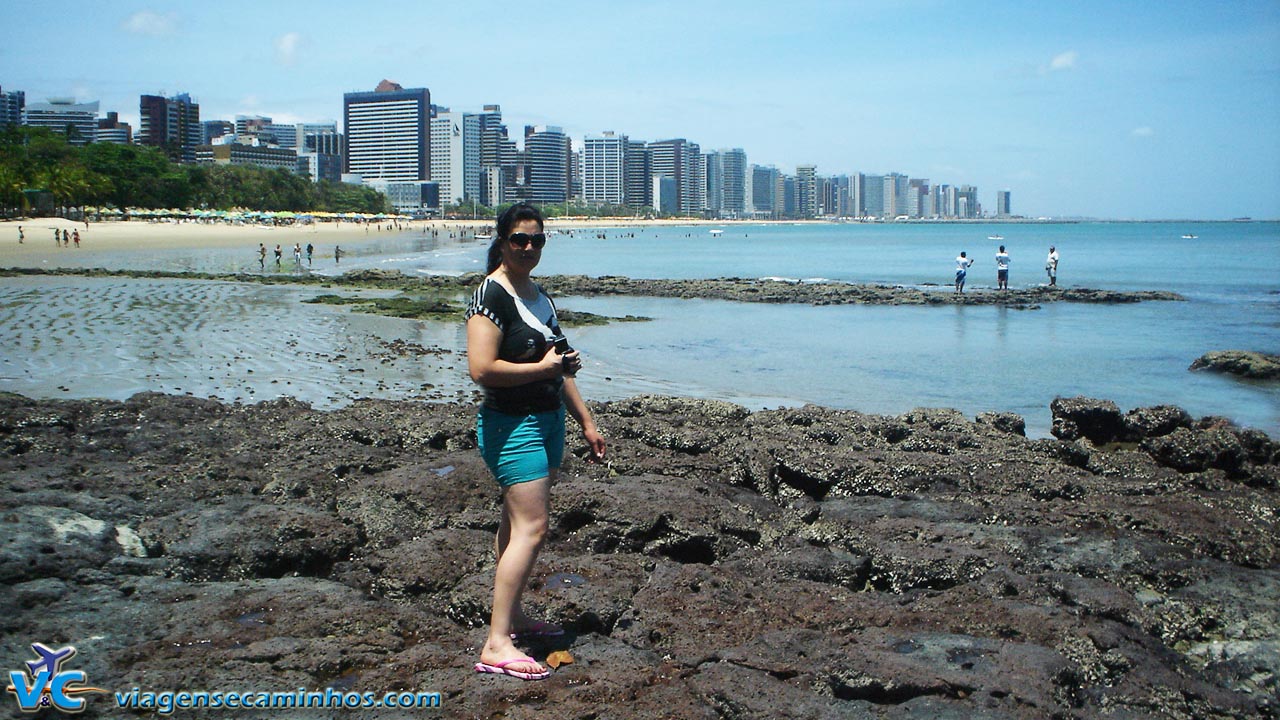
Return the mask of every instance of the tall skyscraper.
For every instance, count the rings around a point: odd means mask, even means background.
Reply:
[[[747,171],[746,154],[741,148],[714,151],[706,156],[707,191],[707,206],[714,216],[726,218],[739,218],[746,214],[747,199],[745,193]]]
[[[439,184],[441,201],[446,204],[459,204],[480,200],[481,136],[481,124],[479,115],[461,112],[451,112],[445,109],[431,120],[431,179]]]
[[[885,190],[886,184],[884,175],[864,175],[864,214],[868,217],[881,217],[885,216],[886,201]]]
[[[819,201],[816,177],[816,165],[803,165],[796,168],[796,211],[799,216],[809,218],[817,217],[819,210]]]
[[[957,214],[957,196],[955,187],[948,184],[944,184],[940,186],[939,206],[940,204],[939,214],[945,218],[954,218]]]
[[[624,157],[624,203],[629,206],[638,208],[645,207],[654,207],[651,177],[651,156],[647,143],[642,141],[628,140]]]
[[[50,98],[46,103],[32,103],[26,106],[23,124],[35,127],[43,127],[67,136],[68,143],[75,145],[85,145],[95,140],[97,129],[99,102],[77,103],[71,98]]]
[[[724,162],[723,211],[729,213],[730,217],[737,218],[745,217],[747,211],[746,192],[746,181],[748,164],[745,151],[740,148],[733,148],[723,153]]]
[[[651,160],[651,174],[655,177],[662,177],[669,178],[675,181],[675,197],[673,201],[668,197],[661,198],[667,206],[676,208],[677,213],[681,206],[679,194],[679,189],[683,182],[683,177],[685,169],[684,155],[686,151],[687,140],[681,139],[670,139],[649,143],[649,148]]]
[[[752,187],[751,203],[753,211],[756,215],[766,215],[770,217],[777,217],[776,189],[778,181],[778,172],[776,168],[751,165]]]
[[[919,179],[911,178],[908,183],[906,214],[910,217],[915,218],[927,217],[931,214],[928,207],[929,193],[929,181],[925,179]]]
[[[503,124],[500,105],[483,105],[483,111],[477,115],[480,126],[480,155],[481,179],[480,202],[488,206],[496,206],[504,201],[501,188],[515,183],[516,146],[514,141],[509,139],[507,127]]]
[[[7,125],[20,125],[25,107],[25,93],[21,91],[4,92],[0,87],[0,127]]]
[[[430,181],[430,126],[431,108],[430,93],[427,88],[405,89],[398,84],[384,80],[371,92],[344,93],[344,125],[348,151],[344,162],[344,172],[358,174],[365,180],[406,181]]]
[[[587,203],[602,203],[621,206],[626,200],[625,186],[625,162],[629,142],[627,136],[607,131],[598,136],[587,136],[584,140],[581,156],[582,198]]]
[[[190,94],[182,93],[169,98],[151,95],[142,95],[140,101],[140,116],[139,143],[161,148],[173,159],[189,163],[196,162],[195,148],[202,142],[202,128],[199,115],[199,105],[191,99]]]
[[[977,198],[977,187],[969,185],[963,185],[958,188],[956,195],[957,209],[956,216],[963,218],[976,218],[981,216],[981,208]]]
[[[526,127],[525,150],[528,172],[528,198],[536,204],[564,203],[569,198],[571,153],[569,139],[558,126]]]
[[[867,213],[866,210],[866,176],[862,173],[853,173],[850,177],[849,196],[849,215],[852,217],[865,217]]]
[[[721,218],[721,209],[723,197],[723,164],[721,156],[716,150],[703,156],[706,175],[706,204],[712,218]]]
[[[839,217],[847,217],[851,216],[851,181],[849,176],[845,175],[840,175],[832,179],[835,193],[835,214]]]
[[[702,154],[698,145],[694,143],[688,143],[689,152],[685,155],[686,167],[684,173],[685,182],[680,191],[682,199],[681,213],[692,216],[700,216],[704,214],[707,208],[706,197],[706,156]]]
[[[706,183],[706,163],[698,145],[681,138],[650,142],[649,147],[651,155],[651,175],[667,177],[676,180],[677,204],[680,214],[689,215],[700,215],[705,207]]]
[[[1011,191],[1007,190],[1002,190],[997,193],[997,217],[1009,217],[1011,214],[1010,200],[1011,202]]]

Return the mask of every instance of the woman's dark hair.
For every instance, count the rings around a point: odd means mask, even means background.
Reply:
[[[494,237],[488,250],[486,274],[494,272],[501,265],[501,257],[502,245],[510,235],[513,227],[519,222],[527,220],[532,220],[538,223],[540,230],[545,228],[545,220],[540,210],[531,204],[521,202],[510,206],[497,217]]]

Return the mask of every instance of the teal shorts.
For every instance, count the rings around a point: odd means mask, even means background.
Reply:
[[[558,469],[563,461],[565,441],[565,410],[563,406],[556,410],[526,415],[510,415],[482,406],[477,415],[477,438],[482,457],[499,483],[503,487],[548,477],[552,468]]]

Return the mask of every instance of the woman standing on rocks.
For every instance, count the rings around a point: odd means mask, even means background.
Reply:
[[[521,607],[521,598],[547,531],[549,520],[549,493],[564,455],[566,409],[578,423],[594,460],[604,457],[605,442],[578,391],[573,376],[582,365],[578,354],[562,342],[553,301],[529,275],[539,262],[546,239],[543,216],[536,207],[522,203],[510,207],[497,218],[495,237],[488,251],[487,275],[475,292],[467,310],[468,365],[471,378],[483,388],[484,399],[477,416],[477,435],[480,452],[502,489],[503,504],[496,544],[497,561],[490,628],[475,671],[504,674],[531,680],[546,678],[550,672],[517,649],[512,641],[519,637],[563,635],[561,627],[527,617]]]

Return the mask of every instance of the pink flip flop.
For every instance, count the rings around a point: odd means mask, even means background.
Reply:
[[[549,677],[551,673],[549,670],[539,673],[530,673],[506,669],[510,664],[523,662],[538,665],[537,661],[528,657],[507,660],[494,664],[489,664],[482,662],[477,662],[474,667],[475,671],[481,673],[504,674],[526,680],[540,680]]]
[[[543,621],[537,621],[524,630],[510,633],[512,640],[518,640],[524,638],[533,638],[558,637],[565,634],[564,629],[555,626],[550,623]]]

